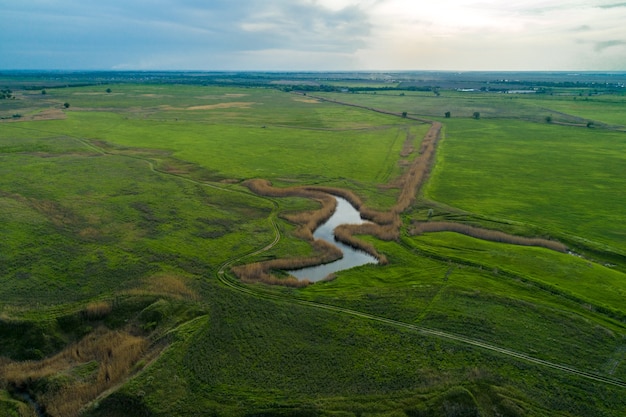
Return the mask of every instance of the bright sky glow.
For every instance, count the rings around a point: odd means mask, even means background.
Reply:
[[[130,69],[265,70],[620,70],[626,70],[626,2],[618,0],[468,0],[417,1],[413,0],[21,0],[0,0],[3,22],[0,28],[0,69]]]

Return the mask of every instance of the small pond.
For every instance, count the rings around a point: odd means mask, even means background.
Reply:
[[[335,240],[334,235],[334,229],[338,226],[344,224],[361,224],[367,222],[360,217],[359,212],[346,200],[336,196],[337,206],[335,211],[331,217],[323,224],[316,229],[313,235],[315,239],[321,239],[331,243],[338,247],[343,252],[343,258],[330,263],[296,270],[286,271],[290,274],[299,279],[307,279],[312,282],[322,280],[330,274],[343,270],[362,265],[372,263],[378,263],[377,259],[369,254]]]

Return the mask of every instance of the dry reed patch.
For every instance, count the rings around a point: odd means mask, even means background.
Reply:
[[[179,275],[171,274],[159,274],[143,279],[139,287],[129,290],[128,293],[135,295],[166,295],[178,300],[197,300],[200,298],[196,291],[192,290],[187,284],[188,279]]]
[[[48,109],[40,112],[31,116],[33,121],[50,120],[55,120],[66,119],[67,117],[66,113],[59,109]]]
[[[322,206],[319,210],[301,212],[282,216],[287,220],[300,226],[296,232],[296,236],[311,241],[314,248],[318,254],[312,257],[300,258],[280,259],[257,263],[233,268],[233,272],[244,282],[255,282],[276,283],[284,285],[295,285],[289,280],[279,279],[271,275],[271,270],[293,270],[331,262],[342,257],[342,253],[336,246],[321,240],[313,240],[313,231],[333,214],[337,203],[333,195],[344,198],[357,208],[363,206],[360,198],[350,190],[331,187],[308,186],[279,188],[273,187],[268,180],[255,179],[245,183],[253,192],[263,195],[277,197],[295,196],[314,199],[320,202]],[[355,230],[371,232],[376,231],[375,235],[388,237],[392,235],[397,237],[397,232],[390,232],[390,228],[399,228],[397,216],[392,216],[388,226],[380,226],[375,224],[365,225],[360,229],[344,228],[337,238],[345,243],[372,254],[382,263],[386,263],[386,258],[377,252],[372,245],[351,236],[350,231]],[[371,212],[382,219],[386,213]]]
[[[311,283],[307,280],[299,280],[292,276],[285,278],[279,278],[270,273],[274,270],[294,270],[332,262],[343,257],[342,252],[335,246],[323,240],[314,240],[312,245],[317,255],[308,257],[275,259],[270,261],[260,262],[233,267],[233,271],[242,282],[251,283],[258,282],[295,287],[304,287]]]
[[[201,110],[226,109],[229,108],[234,108],[249,109],[253,105],[258,103],[254,102],[227,102],[225,103],[220,103],[208,105],[204,105],[187,107],[186,110],[190,111]]]
[[[83,316],[90,320],[98,320],[104,318],[109,315],[112,311],[112,304],[108,301],[97,301],[88,304],[82,312],[81,312]]]
[[[416,158],[407,171],[400,178],[401,192],[396,205],[390,210],[394,213],[400,213],[406,210],[414,201],[417,193],[427,178],[433,165],[437,145],[440,138],[442,124],[438,122],[433,122],[429,130],[422,141],[419,152],[420,155]]]
[[[414,201],[419,189],[427,177],[434,161],[435,152],[441,131],[441,123],[431,121],[431,127],[423,139],[418,155],[401,177],[393,181],[400,189],[400,195],[395,205],[386,213],[366,207],[358,196],[350,190],[330,187],[311,186],[276,188],[267,180],[256,179],[244,183],[250,190],[258,194],[275,197],[297,196],[316,199],[323,205],[320,210],[287,215],[286,219],[300,225],[297,235],[311,241],[313,231],[333,214],[336,202],[332,195],[344,198],[360,211],[361,216],[373,222],[368,224],[339,226],[334,232],[337,239],[355,248],[366,251],[376,257],[381,264],[388,264],[386,257],[378,253],[372,244],[363,241],[355,237],[356,234],[368,234],[383,240],[397,240],[402,222],[400,216]],[[282,280],[271,275],[271,270],[281,270],[298,269],[332,261],[333,251],[339,251],[338,257],[342,256],[338,248],[326,242],[315,240],[313,245],[328,244],[327,248],[322,246],[318,256],[306,258],[273,260],[235,267],[232,271],[244,282],[262,282],[289,285],[297,285],[289,280]],[[407,156],[414,152],[412,145],[414,138],[408,134],[403,151]],[[326,256],[330,260],[323,260]]]
[[[321,204],[321,208],[317,210],[293,214],[283,216],[288,220],[300,226],[296,234],[304,237],[308,240],[313,240],[312,234],[314,230],[331,216],[336,207],[336,200],[329,194],[313,187],[291,187],[281,188],[273,187],[269,181],[260,179],[254,179],[243,183],[252,191],[261,195],[276,197],[298,197],[314,199]]]
[[[8,361],[0,362],[0,387],[30,391],[39,383],[46,385],[46,391],[42,394],[30,392],[44,409],[47,415],[69,417],[78,416],[81,408],[106,390],[123,380],[131,374],[134,366],[147,351],[148,343],[147,339],[133,335],[125,331],[113,331],[105,329],[98,329],[77,343],[71,345],[55,356],[39,361],[16,362]]]
[[[98,92],[73,92],[72,95],[79,96],[91,96],[110,95],[114,93]],[[120,95],[124,94],[122,93],[116,93],[114,94]]]
[[[298,102],[312,104],[320,104],[321,102],[319,100],[311,98],[292,97],[292,100]]]
[[[17,118],[0,119],[0,122],[8,123],[21,122],[36,121],[59,120],[63,120],[67,118],[67,114],[60,109],[46,109],[34,114],[26,115],[22,115],[21,117]]]
[[[413,143],[415,139],[415,135],[414,135],[409,132],[407,132],[407,136],[403,144],[403,147],[400,153],[400,157],[406,158],[410,156],[414,151],[415,150],[413,144]]]
[[[568,248],[560,242],[541,238],[531,238],[512,235],[503,232],[492,230],[479,228],[463,224],[448,222],[421,222],[414,225],[410,232],[413,235],[419,235],[423,233],[448,231],[462,234],[479,239],[496,242],[525,246],[534,246],[541,247],[564,253]]]
[[[388,262],[387,258],[383,255],[377,252],[376,248],[370,243],[366,242],[355,237],[357,234],[366,235],[364,234],[375,236],[384,240],[394,240],[398,238],[398,228],[388,226],[384,227],[373,223],[368,224],[354,225],[341,225],[334,229],[335,238],[345,244],[357,249],[373,255],[382,265],[386,265]],[[386,239],[382,239],[384,235]]]
[[[240,98],[244,97],[249,96],[249,94],[237,93],[230,93],[221,95],[215,94],[211,94],[199,96],[194,97],[197,99],[208,100],[221,100],[225,98]]]

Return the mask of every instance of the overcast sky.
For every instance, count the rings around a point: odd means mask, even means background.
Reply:
[[[619,0],[428,0],[60,0],[0,0],[0,69],[95,69],[144,70],[155,69],[226,70],[626,70],[626,3]]]

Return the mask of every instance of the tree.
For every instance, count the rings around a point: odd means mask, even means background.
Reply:
[[[407,112],[405,111],[403,112],[402,113],[402,117],[405,118],[407,117]]]
[[[42,96],[43,95],[46,95],[47,93],[45,89],[41,91]]]
[[[548,117],[547,115],[545,119],[547,123],[552,123],[552,116],[550,115]]]
[[[586,128],[592,128],[594,127],[594,123],[592,121],[588,121],[586,126],[588,127]]]
[[[478,112],[474,112],[473,114],[473,118],[477,120],[480,119],[480,113]]]
[[[445,118],[449,118],[451,117],[451,113],[452,112],[448,111],[446,112],[445,113]]]
[[[111,88],[107,88],[106,91],[106,93],[111,93],[112,92]]]
[[[66,109],[70,107],[70,104],[67,102],[66,101],[63,105]]]

